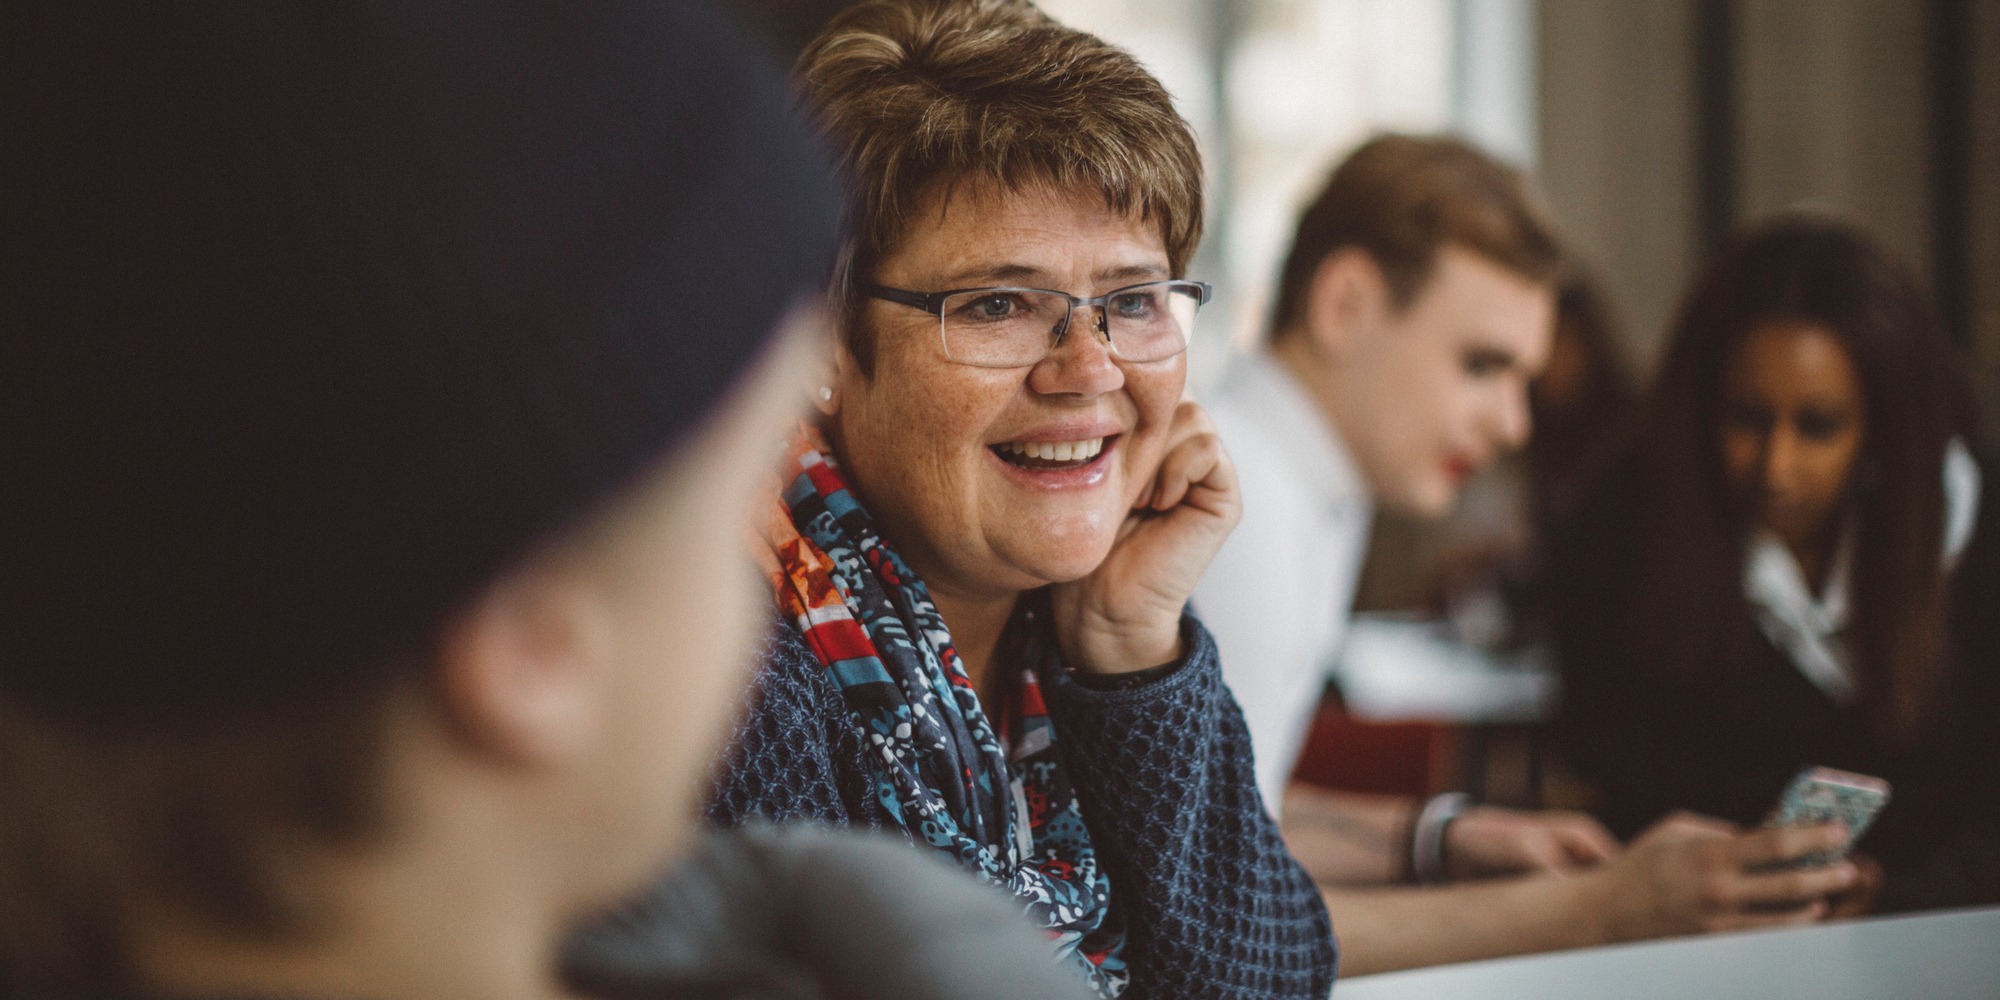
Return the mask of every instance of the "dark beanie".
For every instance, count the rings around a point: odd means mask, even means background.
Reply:
[[[787,309],[824,286],[837,224],[832,174],[773,68],[712,12],[689,4],[479,0],[288,4],[245,2],[18,5],[0,28],[0,206],[0,697],[36,715],[77,724],[197,725],[304,704],[376,684],[430,649],[446,620],[526,548],[577,521],[667,455],[729,391]]]

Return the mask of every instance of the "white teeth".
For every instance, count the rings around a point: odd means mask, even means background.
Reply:
[[[1046,442],[1009,442],[1001,446],[1006,451],[1015,455],[1043,461],[1064,462],[1087,461],[1101,453],[1105,439],[1101,437],[1082,441]]]

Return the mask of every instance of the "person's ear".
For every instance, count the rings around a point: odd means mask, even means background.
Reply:
[[[812,402],[815,407],[823,416],[832,417],[839,413],[844,399],[861,375],[861,367],[850,346],[848,337],[832,324],[828,324],[827,348],[821,355],[825,360]]]
[[[495,581],[449,625],[438,648],[438,676],[442,706],[456,739],[475,753],[512,766],[540,767],[583,757],[597,738],[613,696],[608,630],[600,604],[577,570],[558,557],[545,554]]]
[[[1338,363],[1365,347],[1369,339],[1384,326],[1389,310],[1387,279],[1372,255],[1363,249],[1349,246],[1326,256],[1316,269],[1306,299],[1305,332],[1316,355]]]

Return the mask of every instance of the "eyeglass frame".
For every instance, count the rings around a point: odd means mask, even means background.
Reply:
[[[980,286],[925,293],[866,282],[857,284],[858,290],[870,297],[923,310],[940,320],[939,333],[947,358],[955,363],[976,367],[997,368],[1028,367],[1043,360],[1059,346],[1071,326],[1077,306],[1094,307],[1097,311],[1097,331],[1116,354],[1117,345],[1108,332],[1107,304],[1113,296],[1156,285],[1175,285],[1192,286],[1200,292],[1196,302],[1196,309],[1212,300],[1213,287],[1210,283],[1189,279],[1169,279],[1141,282],[1113,289],[1095,297],[1080,297],[1059,290],[1024,286]],[[1069,303],[1065,317],[1051,333],[1048,352],[1034,362],[1022,365],[983,365],[950,357],[949,341],[944,332],[945,304],[950,297],[983,292],[1032,292],[1060,296]],[[1166,360],[1186,352],[1193,336],[1190,329],[1179,351],[1145,362],[1130,362],[1140,364]]]

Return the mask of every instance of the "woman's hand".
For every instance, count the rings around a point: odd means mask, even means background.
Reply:
[[[1446,828],[1444,850],[1447,871],[1453,879],[1536,872],[1570,872],[1616,859],[1622,850],[1616,839],[1589,815],[1566,811],[1527,811],[1481,806],[1466,810]]]
[[[1241,504],[1235,472],[1207,414],[1195,403],[1184,400],[1176,407],[1160,467],[1125,519],[1106,560],[1087,577],[1050,588],[1056,625],[1065,659],[1074,668],[1097,673],[1133,672],[1171,662],[1183,655],[1179,624],[1182,610],[1197,581],[1240,516]]]
[[[1884,877],[1880,864],[1867,856],[1855,851],[1849,855],[1849,861],[1855,865],[1858,875],[1851,890],[1830,899],[1829,919],[1848,919],[1866,916],[1872,911]]]
[[[1838,825],[1767,828],[1742,833],[1729,823],[1689,814],[1675,814],[1655,825],[1634,841],[1621,859],[1581,877],[1602,880],[1594,905],[1608,941],[1631,940],[1678,934],[1739,930],[1814,922],[1829,914],[1828,898],[1855,888],[1861,874],[1851,861],[1804,869],[1760,870],[1810,854],[1839,848],[1848,841],[1846,830]]]

